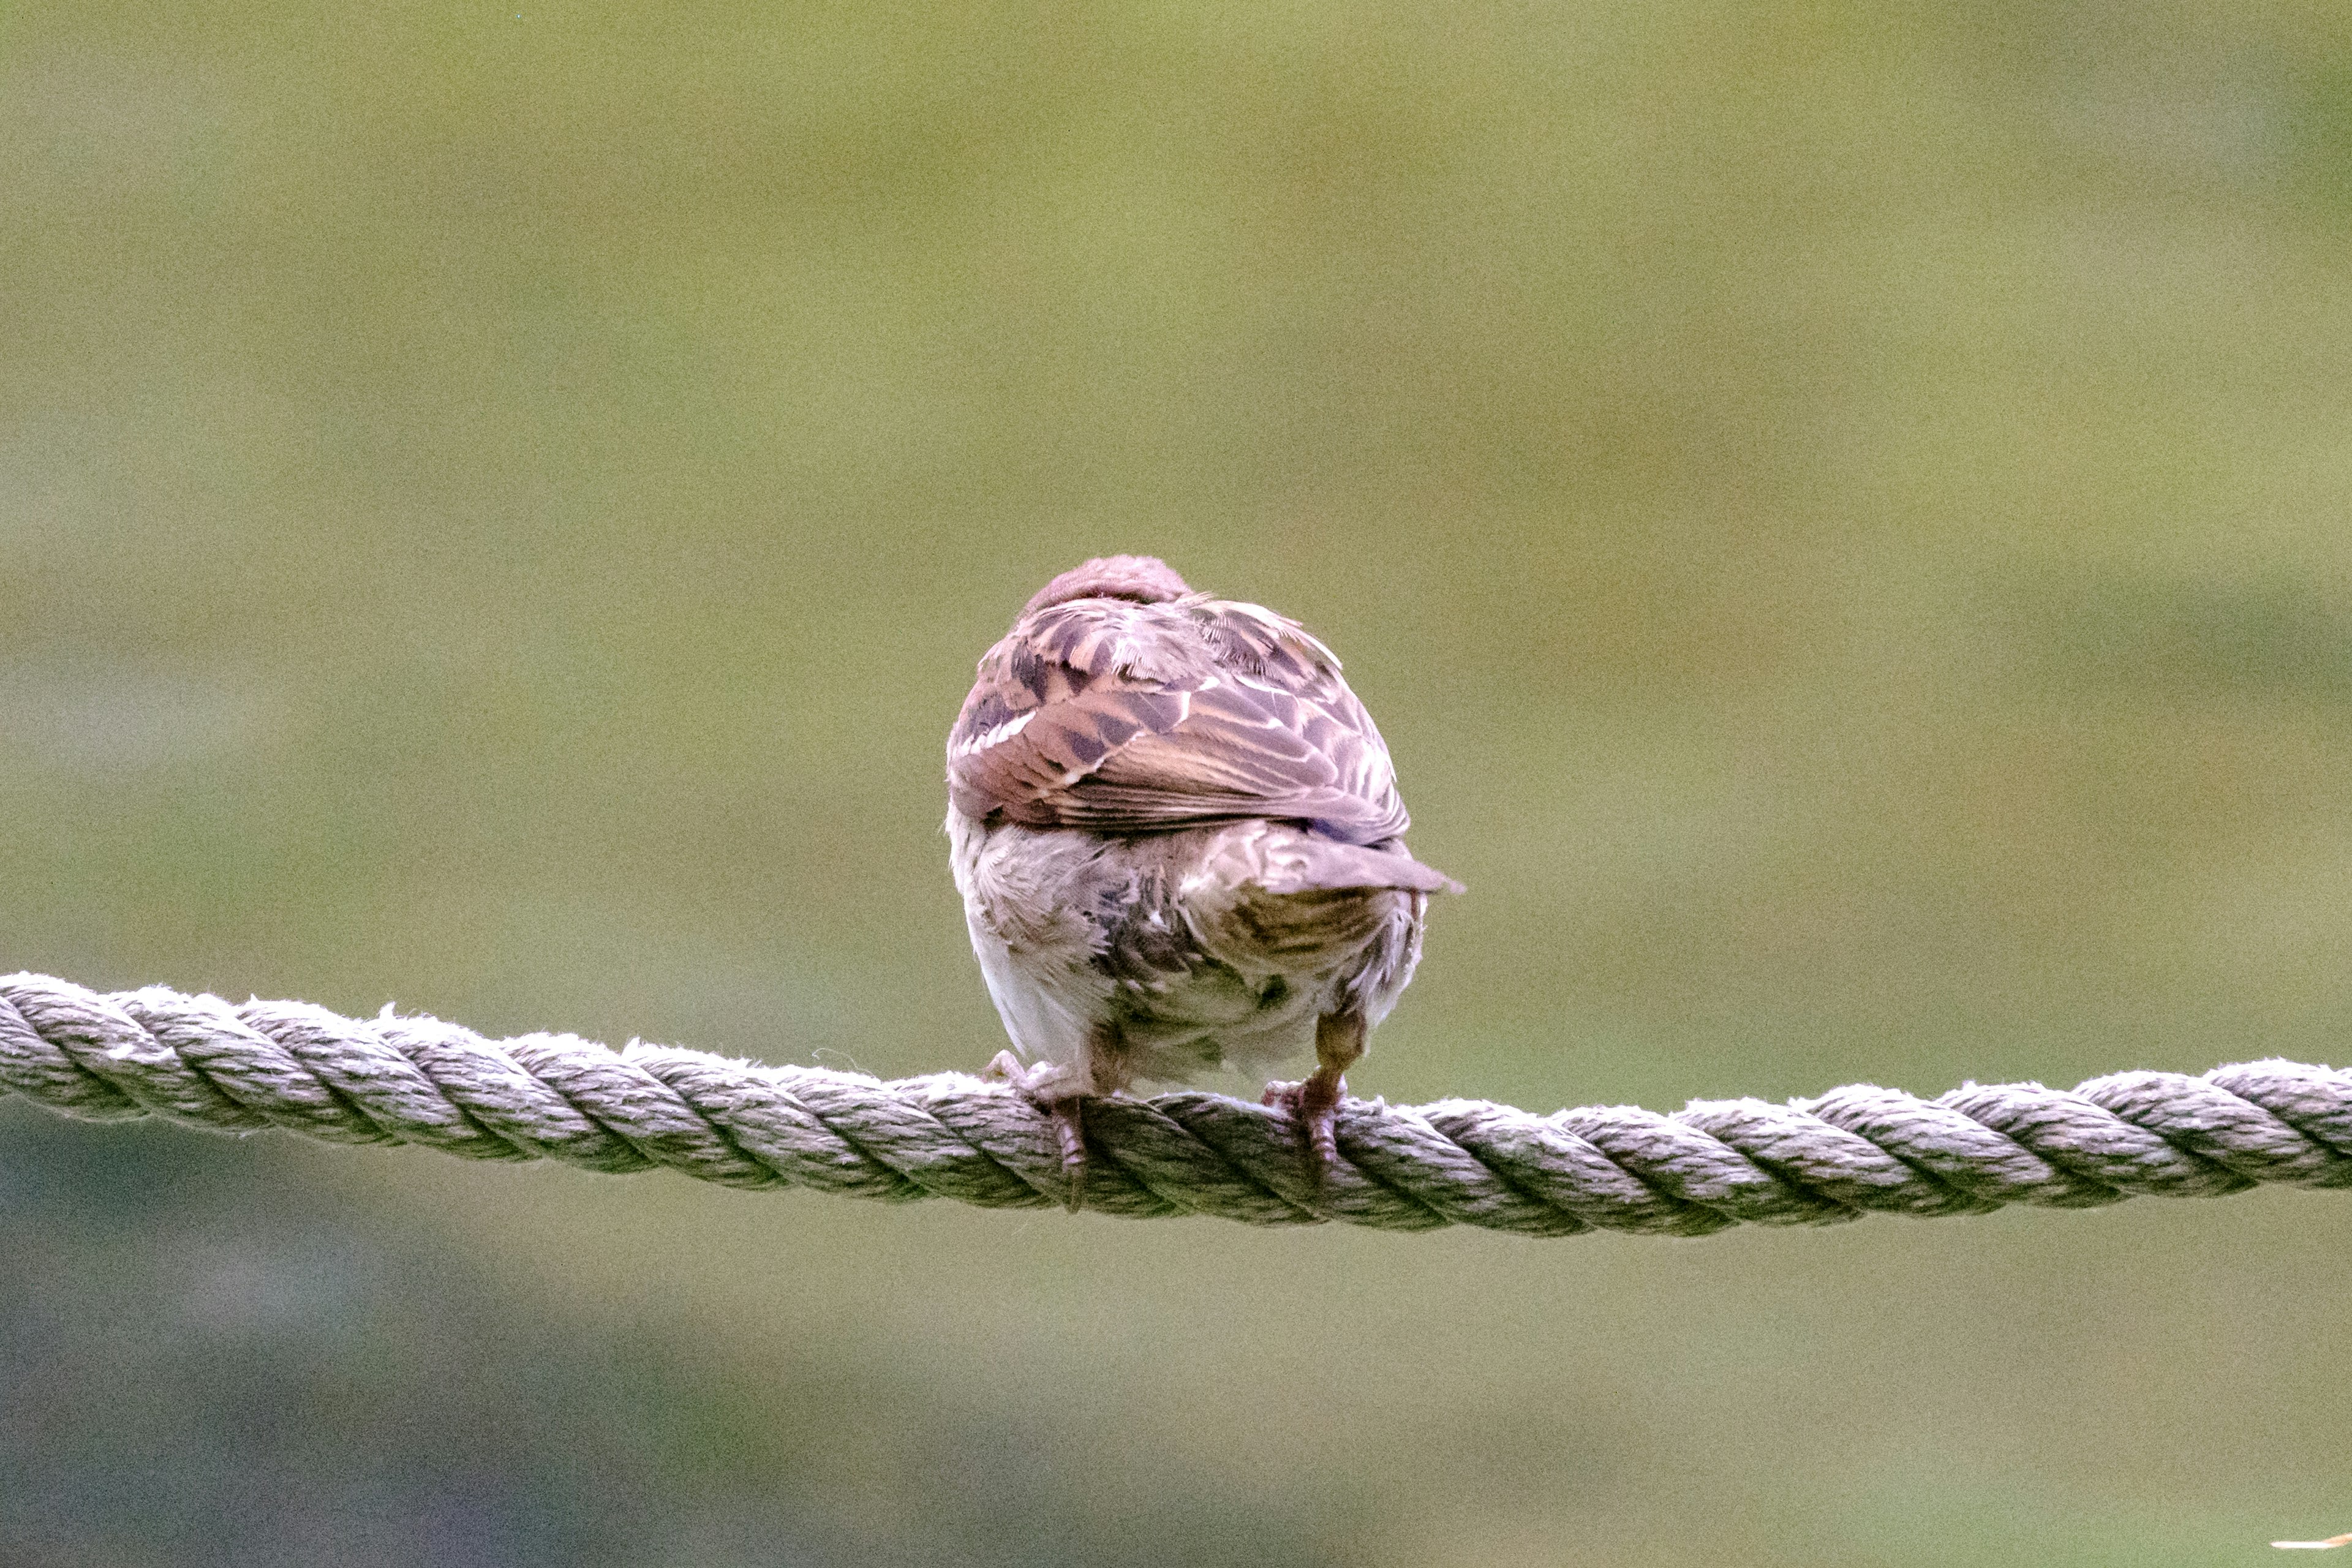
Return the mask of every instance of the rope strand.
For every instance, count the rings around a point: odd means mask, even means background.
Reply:
[[[1414,1108],[1350,1100],[1339,1111],[1339,1164],[1312,1183],[1297,1125],[1286,1112],[1202,1091],[1088,1102],[1085,1207],[1132,1217],[1202,1214],[1264,1226],[1338,1221],[1400,1231],[1462,1225],[1540,1237],[1602,1231],[1699,1237],[1737,1225],[1832,1224],[1874,1212],[1931,1215],[1984,1213],[2011,1203],[2080,1208],[2137,1195],[2222,1195],[2261,1184],[2352,1187],[2352,1072],[2271,1059],[2187,1075],[2130,1070],[2057,1091],[2032,1084],[1963,1087],[1931,1101],[1865,1084],[1782,1105],[1750,1100],[1694,1102],[1672,1117],[1631,1107],[1576,1109],[1542,1116],[1485,1101],[1448,1100]],[[151,1115],[218,1131],[278,1129],[331,1142],[420,1144],[477,1160],[551,1160],[610,1173],[664,1168],[733,1187],[794,1187],[896,1202],[939,1196],[989,1207],[1058,1207],[1066,1183],[1052,1122],[1019,1092],[957,1072],[889,1081],[827,1069],[768,1066],[635,1042],[618,1050],[565,1035],[532,1034],[498,1042],[430,1016],[346,1018],[302,1002],[228,1002],[156,987],[105,994],[49,976],[0,977],[0,1089],[70,1117],[109,1121]]]

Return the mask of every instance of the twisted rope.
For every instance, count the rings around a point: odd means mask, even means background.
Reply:
[[[1925,1215],[1983,1213],[2011,1203],[2081,1208],[2138,1194],[2210,1197],[2271,1184],[2352,1187],[2352,1072],[2271,1059],[2189,1076],[2138,1070],[2093,1079],[2068,1092],[2034,1085],[1965,1086],[1931,1101],[1863,1084],[1782,1106],[1752,1100],[1694,1102],[1672,1117],[1625,1106],[1536,1114],[1486,1102],[1454,1100],[1418,1107],[1346,1101],[1337,1121],[1340,1163],[1314,1184],[1297,1125],[1286,1113],[1207,1092],[1089,1101],[1085,1206],[1130,1217],[1202,1213],[1265,1226],[1337,1220],[1398,1231],[1465,1225],[1543,1237],[1597,1230],[1698,1237],[1738,1224],[1826,1224],[1879,1212]],[[1066,1191],[1053,1123],[1019,1093],[960,1073],[893,1080],[811,1068],[766,1066],[635,1042],[616,1051],[568,1035],[533,1034],[497,1042],[430,1016],[349,1019],[302,1002],[229,1002],[157,987],[105,994],[40,974],[0,978],[0,1088],[73,1118],[116,1121],[149,1115],[225,1132],[276,1128],[333,1142],[422,1144],[478,1160],[551,1159],[610,1173],[667,1168],[733,1187],[797,1187],[891,1201],[943,1196],[993,1208],[1057,1206]]]

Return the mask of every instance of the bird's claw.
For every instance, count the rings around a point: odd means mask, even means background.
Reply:
[[[1340,1162],[1336,1139],[1336,1112],[1345,1089],[1344,1079],[1318,1074],[1299,1082],[1268,1082],[1260,1103],[1284,1110],[1299,1122],[1304,1134],[1307,1160],[1307,1175],[1312,1191],[1320,1194],[1329,1172]]]
[[[1069,1213],[1078,1213],[1083,1205],[1087,1161],[1083,1124],[1083,1100],[1074,1095],[1050,1092],[1060,1084],[1061,1075],[1053,1063],[1025,1064],[1010,1049],[998,1052],[982,1071],[984,1079],[1003,1082],[1027,1099],[1051,1120],[1055,1128],[1066,1184],[1065,1204]]]

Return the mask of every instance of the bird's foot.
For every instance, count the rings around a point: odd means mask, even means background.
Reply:
[[[1009,1049],[1000,1051],[982,1070],[982,1078],[1005,1083],[1026,1098],[1052,1121],[1056,1135],[1066,1184],[1065,1202],[1067,1212],[1077,1213],[1083,1206],[1087,1159],[1084,1138],[1083,1100],[1066,1091],[1064,1073],[1053,1063],[1026,1064]]]
[[[1336,1141],[1336,1110],[1346,1089],[1343,1077],[1318,1072],[1301,1082],[1268,1082],[1260,1103],[1285,1110],[1300,1123],[1305,1138],[1307,1178],[1312,1191],[1320,1194],[1329,1171],[1339,1163]]]

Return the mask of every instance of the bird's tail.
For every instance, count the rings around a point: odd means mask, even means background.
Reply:
[[[1419,891],[1461,893],[1465,888],[1446,875],[1414,859],[1399,839],[1374,846],[1359,846],[1300,833],[1269,847],[1255,881],[1268,892],[1282,895],[1317,891],[1387,889]]]

